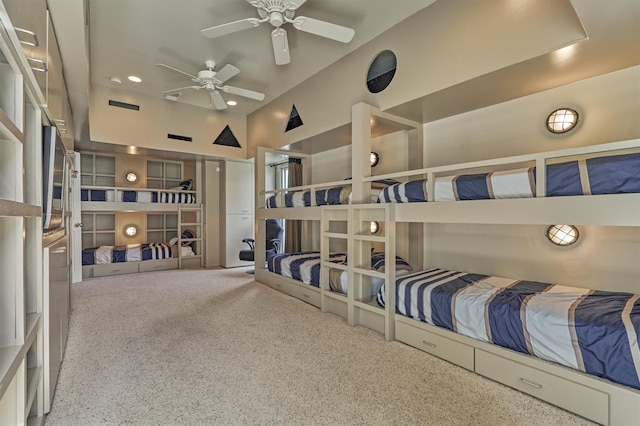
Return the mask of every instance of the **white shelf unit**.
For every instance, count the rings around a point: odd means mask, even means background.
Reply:
[[[202,204],[194,205],[180,204],[178,208],[178,246],[182,247],[183,243],[190,244],[195,255],[187,256],[183,256],[179,251],[178,262],[179,269],[198,268],[203,268],[203,254],[204,246],[202,237],[203,233],[203,209]],[[183,238],[182,234],[186,230],[190,230],[195,234],[195,238]]]
[[[0,254],[0,361],[0,424],[42,424],[44,417],[44,342],[43,313],[42,226],[41,187],[36,183],[42,180],[41,169],[37,166],[41,161],[41,137],[42,115],[36,95],[26,83],[23,53],[17,51],[11,40],[16,36],[3,4],[0,1]]]
[[[348,324],[356,326],[361,325],[374,330],[384,335],[386,340],[394,340],[394,311],[389,309],[390,304],[385,308],[381,308],[371,294],[372,278],[381,279],[387,283],[391,282],[391,277],[395,277],[395,262],[387,262],[384,272],[371,270],[371,254],[373,250],[385,253],[385,259],[393,259],[395,255],[395,233],[386,231],[394,228],[390,205],[362,205],[325,206],[322,210],[321,219],[321,299],[321,311],[335,314],[347,319]],[[331,291],[329,283],[330,269],[346,272],[349,285],[347,294]],[[326,260],[335,247],[345,247],[346,244],[347,264],[336,264]],[[371,234],[371,222],[377,222],[379,226],[377,233]],[[390,286],[386,285],[386,297],[393,298],[394,294],[389,291]]]

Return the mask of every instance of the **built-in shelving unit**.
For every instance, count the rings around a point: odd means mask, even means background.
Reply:
[[[183,256],[180,254],[178,258],[179,268],[201,268],[203,265],[203,250],[204,246],[202,237],[203,233],[203,209],[201,204],[196,205],[180,204],[178,211],[178,217],[179,221],[178,246],[191,245],[194,255],[188,256]],[[184,231],[189,230],[194,234],[194,238],[184,238]]]
[[[0,361],[0,424],[42,424],[44,417],[44,341],[42,243],[42,203],[41,186],[30,183],[42,180],[42,172],[37,165],[41,163],[41,134],[42,116],[37,95],[25,81],[26,70],[19,52],[11,40],[16,35],[8,19],[4,4],[0,1],[0,254]]]
[[[371,270],[371,252],[385,252],[385,259],[394,259],[395,233],[385,231],[393,226],[390,205],[352,205],[325,206],[322,210],[321,219],[321,284],[321,308],[323,312],[330,312],[345,318],[350,325],[362,325],[384,334],[387,340],[394,339],[393,312],[379,307],[371,293],[372,278],[390,282],[391,277],[395,277],[395,262],[387,262],[384,272]],[[346,272],[349,286],[346,294],[330,290],[329,275],[331,269]],[[327,260],[332,251],[344,251],[347,255],[347,264],[337,264]],[[371,232],[371,222],[377,222],[379,227],[375,234]],[[395,297],[387,290],[387,297]]]

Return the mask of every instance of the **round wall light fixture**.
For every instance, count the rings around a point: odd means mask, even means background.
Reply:
[[[370,224],[370,232],[372,235],[378,233],[380,226],[379,222],[375,221],[371,221]]]
[[[135,225],[130,224],[125,226],[123,232],[124,230],[124,235],[131,238],[136,236],[138,232],[138,227]]]
[[[556,134],[566,133],[575,128],[578,123],[579,117],[578,112],[570,108],[560,108],[555,110],[547,117],[546,126],[549,131]]]
[[[137,174],[134,172],[130,171],[125,174],[125,181],[132,184],[136,182],[138,178]]]
[[[374,167],[378,165],[380,158],[379,154],[376,152],[371,152],[370,155],[370,163],[371,167]]]
[[[569,246],[577,242],[579,235],[578,229],[575,226],[563,224],[564,225],[553,225],[548,227],[547,232],[547,238],[554,244],[560,246]]]

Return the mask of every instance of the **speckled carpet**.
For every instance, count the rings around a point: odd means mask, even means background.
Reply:
[[[382,336],[365,328],[348,326],[343,320],[253,281],[243,268],[227,270],[167,271],[91,279],[73,286],[73,309],[67,348],[51,413],[46,417],[46,425],[233,425],[237,424],[338,425],[576,425],[591,424],[585,420],[400,343],[384,341]]]

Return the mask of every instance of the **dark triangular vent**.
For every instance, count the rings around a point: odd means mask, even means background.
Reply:
[[[296,108],[295,104],[293,104],[285,131],[286,132],[290,130],[294,129],[302,125],[303,125],[303,123]]]
[[[241,146],[228,125],[227,125],[214,141],[213,144],[241,148]]]

